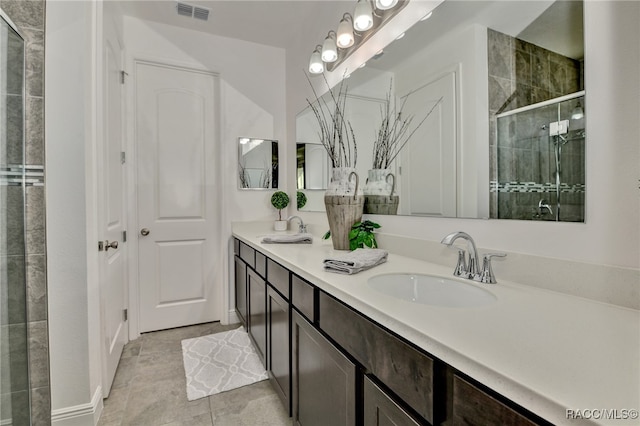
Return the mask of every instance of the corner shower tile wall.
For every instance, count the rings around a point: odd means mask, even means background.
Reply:
[[[543,146],[541,140],[545,133],[538,123],[549,123],[557,120],[557,111],[555,118],[521,114],[501,131],[507,132],[512,143],[498,147],[498,132],[496,114],[579,91],[583,89],[582,72],[582,63],[530,43],[488,28],[488,47],[490,174],[492,182],[554,182],[555,165],[548,162],[554,158],[552,150],[545,156],[542,151],[550,149],[547,141]],[[501,193],[499,200],[498,193],[493,187],[490,196],[490,218],[531,219],[532,213],[531,206],[537,206],[540,197],[540,193],[522,192]],[[567,144],[563,153],[563,164],[567,162],[563,181],[574,182],[584,182],[584,177],[580,178],[573,176],[584,172],[584,167],[578,167],[580,158],[584,159],[584,149],[580,150],[575,144]],[[584,193],[575,193],[564,199],[567,215],[583,220]],[[562,112],[565,117],[571,114]]]
[[[26,297],[28,316],[29,347],[30,389],[32,401],[31,414],[32,426],[51,425],[51,410],[49,380],[47,294],[46,277],[45,207],[43,182],[26,188],[26,262],[27,286]],[[25,163],[31,166],[44,167],[44,56],[45,0],[0,0],[0,6],[16,25],[25,38],[25,69],[26,73],[25,90]]]

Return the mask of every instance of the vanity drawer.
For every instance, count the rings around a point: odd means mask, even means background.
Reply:
[[[283,267],[270,259],[267,259],[267,281],[277,290],[288,300],[289,298],[289,270]]]
[[[454,374],[453,383],[453,425],[466,425],[471,424],[481,426],[490,426],[499,424],[517,426],[534,426],[542,423],[535,423],[480,389],[458,376]]]
[[[292,289],[291,299],[294,306],[300,312],[311,322],[315,322],[314,309],[314,287],[296,275],[292,275]]]
[[[240,255],[241,259],[247,263],[251,268],[255,268],[255,250],[246,244],[242,242],[240,242]]]
[[[258,274],[263,278],[266,278],[266,256],[261,253],[257,251],[255,253],[255,269]]]
[[[366,318],[324,293],[320,291],[319,308],[319,326],[338,344],[361,364],[369,372],[430,423],[433,423],[433,360]]]

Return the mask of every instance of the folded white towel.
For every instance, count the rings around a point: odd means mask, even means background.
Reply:
[[[334,257],[328,258],[324,260],[324,269],[331,272],[347,274],[354,274],[367,269],[371,268],[387,261],[388,253],[386,250],[378,249],[369,249],[359,248],[348,253]]]
[[[295,243],[300,244],[311,244],[313,240],[312,235],[307,233],[299,233],[295,234],[275,234],[263,236],[262,243],[271,244],[278,243],[291,244]]]

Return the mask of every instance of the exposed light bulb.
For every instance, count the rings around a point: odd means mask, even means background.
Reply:
[[[387,10],[393,8],[398,2],[398,0],[376,0],[375,5],[377,9],[382,10]]]
[[[328,63],[337,61],[338,56],[336,42],[334,38],[335,34],[333,31],[330,31],[328,36],[325,39],[322,47],[321,60]]]
[[[358,0],[354,13],[353,25],[355,30],[360,31],[365,31],[370,29],[373,25],[373,12],[369,0]]]
[[[337,32],[336,41],[337,46],[341,48],[346,48],[350,47],[354,44],[355,38],[354,40],[353,28],[352,24],[348,21],[346,16],[350,15],[345,15],[339,24]]]
[[[584,111],[582,107],[580,102],[578,101],[575,107],[572,111],[571,119],[574,120],[578,120],[583,118],[584,116]]]
[[[402,39],[405,35],[404,31],[403,33],[402,33],[395,39],[398,40]]]
[[[357,68],[362,68],[366,66],[366,62],[362,64]]]
[[[309,72],[312,74],[321,74],[324,70],[324,66],[322,61],[320,52],[321,46],[318,45],[312,54],[310,59],[309,68]]]

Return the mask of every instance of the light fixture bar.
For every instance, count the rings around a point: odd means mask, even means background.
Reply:
[[[325,71],[333,71],[345,60],[360,46],[364,43],[391,19],[396,15],[408,4],[409,0],[398,0],[396,5],[390,9],[384,10],[377,9],[372,15],[373,23],[372,27],[366,31],[354,31],[355,23],[355,15],[353,18],[349,13],[345,13],[338,27],[336,38],[336,43],[338,47],[338,59],[334,62],[328,62],[324,64]],[[371,10],[371,3],[365,0],[368,5]],[[351,40],[351,44],[347,43]]]

